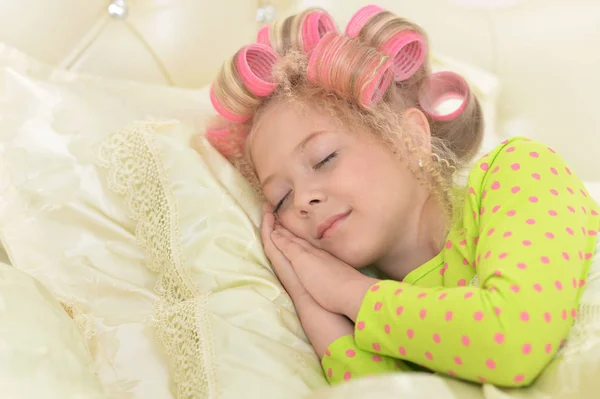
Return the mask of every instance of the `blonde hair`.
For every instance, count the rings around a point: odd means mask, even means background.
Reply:
[[[262,65],[255,74],[274,89],[266,95],[257,95],[257,90],[251,90],[236,68],[236,59],[240,52],[224,64],[214,83],[212,93],[213,103],[225,108],[221,114],[235,117],[217,117],[209,127],[207,135],[213,144],[232,162],[260,193],[260,186],[245,144],[256,123],[270,104],[285,101],[314,108],[336,119],[351,131],[366,131],[384,143],[400,158],[414,155],[423,162],[418,168],[408,161],[409,167],[416,177],[431,190],[443,206],[447,216],[451,219],[453,211],[453,173],[472,159],[481,143],[483,132],[483,120],[481,108],[475,96],[468,89],[462,111],[454,118],[439,118],[424,106],[432,80],[427,50],[427,35],[420,27],[385,10],[375,10],[358,30],[356,24],[348,27],[347,33],[354,29],[353,37],[332,32],[332,18],[323,10],[313,8],[264,28],[259,35],[259,41],[274,51],[262,63],[272,63],[271,74],[263,73],[269,66]],[[405,48],[410,56],[424,50],[422,62],[408,78],[393,79],[393,67],[404,67],[407,63],[406,58],[398,60],[381,50],[395,37],[402,32],[416,33],[422,42],[409,43]],[[414,129],[401,119],[403,112],[410,107],[420,109],[427,116],[431,132],[431,150],[425,148],[422,138],[412,133]],[[318,44],[302,33],[307,31],[306,20],[312,18],[314,34],[318,35]],[[252,47],[258,51],[263,51],[263,47]]]

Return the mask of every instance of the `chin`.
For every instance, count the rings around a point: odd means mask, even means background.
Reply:
[[[350,248],[337,248],[329,253],[331,254],[354,268],[358,270],[367,267],[371,265],[376,261],[376,257],[372,255],[371,251],[366,250],[366,248],[357,248],[355,245]]]

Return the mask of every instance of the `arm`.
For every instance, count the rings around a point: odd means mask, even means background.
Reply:
[[[469,263],[476,266],[480,287],[424,288],[393,281],[379,282],[366,291],[358,315],[350,310],[348,316],[356,320],[355,340],[358,346],[365,350],[414,362],[433,370],[458,376],[463,379],[505,386],[521,386],[530,384],[551,360],[571,327],[595,243],[598,226],[597,205],[589,199],[580,181],[567,167],[562,159],[546,147],[534,142],[513,140],[492,153],[473,168],[469,181],[471,192],[464,206],[465,230],[472,237]],[[463,267],[461,260],[448,257],[449,269]]]

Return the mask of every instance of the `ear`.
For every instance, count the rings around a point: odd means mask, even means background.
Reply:
[[[412,107],[413,108],[409,108],[403,112],[403,119],[407,125],[411,128],[420,140],[422,140],[422,144],[426,147],[428,151],[431,151],[431,134],[430,125],[427,118],[423,112],[416,108]]]

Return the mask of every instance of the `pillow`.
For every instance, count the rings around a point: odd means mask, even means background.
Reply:
[[[94,372],[94,368],[84,339],[60,304],[45,287],[32,277],[4,263],[0,263],[0,385],[3,398],[23,399],[32,398],[62,399],[67,398],[95,399],[108,398],[102,384]]]

